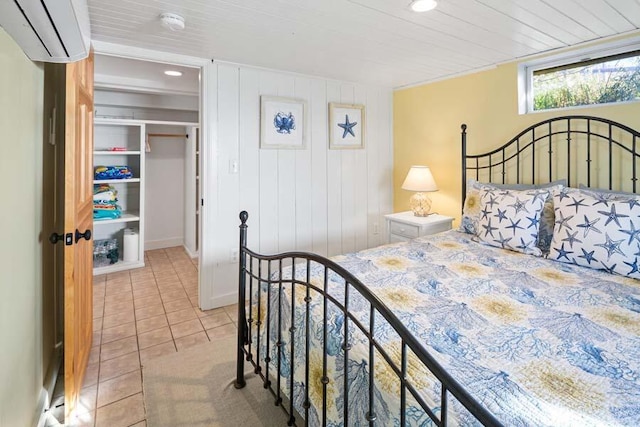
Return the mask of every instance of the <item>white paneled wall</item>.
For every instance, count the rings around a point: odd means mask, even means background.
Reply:
[[[248,246],[264,254],[294,250],[310,251],[330,256],[376,246],[386,241],[384,214],[392,212],[392,89],[364,86],[216,62],[208,72],[209,96],[212,111],[209,116],[215,122],[211,127],[210,148],[215,165],[206,171],[208,187],[204,192],[205,202],[216,220],[211,222],[203,239],[211,239],[206,245],[212,249],[203,255],[204,277],[211,278],[203,287],[203,309],[236,302],[237,296],[237,263],[232,258],[238,244],[238,212],[244,209],[249,212]],[[304,150],[263,150],[259,148],[261,95],[292,97],[307,100],[308,127],[307,146]],[[360,150],[328,150],[328,102],[364,104],[366,113],[365,149]],[[240,173],[233,174],[230,165],[237,160]]]

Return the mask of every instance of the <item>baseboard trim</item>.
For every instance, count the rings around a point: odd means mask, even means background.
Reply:
[[[49,370],[46,374],[41,391],[35,416],[37,419],[37,427],[44,427],[47,420],[47,412],[50,408],[56,383],[62,364],[62,355],[61,346],[58,346],[55,351],[53,357]]]
[[[40,394],[39,396],[35,414],[34,413],[34,420],[37,420],[37,422],[33,424],[39,427],[44,427],[47,420],[47,415],[45,411],[49,395],[47,391],[44,387],[40,389]]]
[[[62,343],[58,343],[57,348],[55,349],[52,362],[50,364],[50,368],[45,377],[44,382],[44,388],[47,394],[47,400],[45,403],[45,410],[50,406],[53,395],[60,370],[63,362],[62,357]]]
[[[163,239],[157,240],[145,241],[145,248],[144,246],[145,251],[150,250],[162,249],[167,248],[179,246],[184,246],[184,237],[174,237],[176,238]]]
[[[236,292],[226,294],[217,296],[211,298],[211,308],[217,308],[227,306],[238,302],[238,293]]]
[[[193,252],[185,245],[183,245],[183,247],[188,256],[192,259],[198,258],[199,253],[198,252],[198,251]]]

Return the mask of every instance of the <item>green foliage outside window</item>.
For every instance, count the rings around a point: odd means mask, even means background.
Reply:
[[[640,100],[640,55],[637,51],[634,56],[623,58],[609,59],[605,58],[599,61],[588,61],[570,66],[534,71],[533,78],[534,111],[577,106]]]

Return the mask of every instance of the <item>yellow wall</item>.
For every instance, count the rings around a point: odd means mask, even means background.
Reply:
[[[0,426],[35,426],[38,420],[43,387],[42,356],[42,279],[41,275],[42,191],[42,152],[43,92],[44,76],[42,67],[29,60],[11,38],[0,27],[0,180],[3,184],[0,214],[0,233],[2,240],[0,247]]]
[[[640,103],[574,109],[552,112],[518,115],[517,63],[509,63],[490,70],[398,91],[394,95],[394,212],[408,210],[411,193],[400,188],[411,164],[423,164],[429,166],[439,187],[439,192],[429,194],[433,201],[432,211],[455,217],[458,221],[461,211],[461,158],[460,125],[465,122],[468,126],[468,152],[480,153],[505,143],[519,131],[533,124],[551,117],[570,114],[581,114],[598,116],[618,121],[636,129],[640,129]]]

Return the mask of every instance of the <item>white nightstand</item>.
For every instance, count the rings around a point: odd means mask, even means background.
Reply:
[[[407,241],[411,239],[450,230],[452,226],[452,222],[454,218],[437,214],[433,214],[426,217],[418,217],[414,215],[412,211],[403,212],[386,215],[389,243]]]

